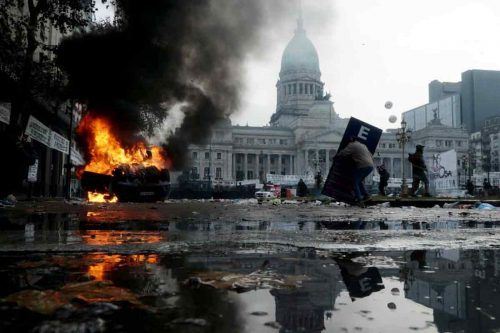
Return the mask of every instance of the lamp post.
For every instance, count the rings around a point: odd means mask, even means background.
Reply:
[[[469,161],[469,160],[468,156],[464,155],[461,158],[462,162],[462,166],[464,173],[464,184],[466,183],[467,177],[467,170],[468,172],[467,164]],[[470,180],[470,177],[469,178]]]
[[[405,171],[404,167],[405,163],[405,146],[409,141],[411,138],[411,130],[407,129],[407,124],[405,120],[402,120],[401,124],[401,128],[399,128],[397,133],[396,134],[396,138],[402,149],[401,170],[402,179],[401,192],[401,196],[407,196],[408,194],[408,188],[406,182],[405,175]]]

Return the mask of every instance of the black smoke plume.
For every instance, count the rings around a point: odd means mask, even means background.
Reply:
[[[151,132],[160,125],[167,115],[170,108],[179,103],[183,103],[182,111],[185,116],[180,128],[163,144],[175,170],[183,167],[188,145],[201,143],[209,137],[212,125],[225,118],[238,108],[242,76],[242,63],[245,56],[255,44],[266,9],[265,0],[116,0],[117,12],[117,24],[93,29],[89,32],[75,34],[62,42],[59,48],[58,61],[69,77],[69,92],[72,97],[85,102],[91,112],[108,118],[113,124],[115,132],[125,144],[131,144],[141,132]]]

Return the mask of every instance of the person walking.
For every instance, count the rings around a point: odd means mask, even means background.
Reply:
[[[466,184],[467,194],[472,195],[470,196],[474,195],[474,185],[472,181],[470,180],[472,179],[468,179]]]
[[[424,185],[425,191],[424,196],[429,197],[431,196],[429,192],[429,181],[426,174],[427,168],[423,157],[423,153],[424,145],[417,145],[416,150],[414,154],[409,154],[408,160],[411,162],[412,166],[413,178],[412,186],[410,194],[415,197],[419,187],[421,181]]]
[[[380,195],[384,196],[386,195],[385,188],[387,187],[389,178],[390,178],[390,174],[389,173],[385,167],[384,163],[380,164],[382,165],[377,166],[377,170],[379,174],[380,178],[379,187],[378,185],[379,193]]]
[[[492,188],[492,187],[488,179],[486,178],[484,178],[483,183],[483,190],[486,197],[488,196],[490,191]]]
[[[370,198],[364,186],[363,181],[374,169],[374,164],[372,154],[364,144],[360,142],[353,136],[346,147],[337,154],[341,157],[350,157],[354,163],[353,180],[354,184],[353,185],[355,197],[355,201],[358,206],[364,207],[364,201],[370,200]]]

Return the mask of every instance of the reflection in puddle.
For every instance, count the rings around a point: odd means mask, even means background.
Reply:
[[[166,240],[166,233],[143,231],[126,232],[122,231],[96,230],[85,230],[80,232],[80,236],[84,244],[91,245],[117,245],[129,243],[157,243]]]
[[[32,257],[20,262],[19,257],[0,257],[0,296],[17,295],[10,299],[28,298],[45,290],[52,293],[67,290],[69,286],[89,279],[96,282],[110,283],[117,288],[110,291],[123,293],[136,303],[129,304],[138,311],[151,310],[150,315],[143,314],[144,321],[127,326],[126,332],[147,327],[153,331],[162,327],[174,332],[196,328],[200,331],[237,332],[329,332],[382,331],[401,332],[408,331],[431,332],[497,332],[500,328],[500,251],[486,250],[471,251],[449,250],[341,254],[309,250],[285,254],[250,253],[227,256],[194,253],[181,255],[161,256],[154,254],[123,255],[95,253],[68,256]],[[112,309],[113,316],[94,315],[107,321],[105,326],[122,325],[128,318],[122,304],[118,303]],[[20,311],[3,304],[8,311],[0,314],[0,328],[11,323],[8,329],[23,327],[20,322],[4,320],[6,316]],[[28,314],[33,326],[52,319],[51,315],[37,317]],[[79,314],[66,310],[70,318],[77,320]],[[80,302],[76,308],[86,309],[90,306]],[[39,305],[31,299],[22,299],[27,304]],[[92,296],[94,291],[85,289],[86,298]],[[40,290],[32,292],[18,293],[24,290]],[[74,302],[66,297],[64,302]]]
[[[156,264],[159,262],[159,258],[157,254],[143,255],[144,254],[126,256],[102,254],[88,254],[83,257],[83,261],[93,263],[88,266],[88,272],[89,276],[98,281],[103,281],[108,279],[107,274],[116,269],[118,265],[129,267],[138,266],[142,265],[146,263],[152,264]]]

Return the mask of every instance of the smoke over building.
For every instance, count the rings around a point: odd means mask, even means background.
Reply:
[[[183,166],[188,144],[201,143],[210,133],[212,124],[225,118],[238,107],[242,81],[241,64],[247,53],[255,43],[265,12],[269,7],[260,1],[226,0],[149,1],[117,0],[117,24],[74,35],[61,43],[58,60],[69,76],[69,96],[86,103],[90,113],[104,117],[113,124],[113,130],[125,146],[134,144],[141,133],[151,134],[163,121],[174,106],[181,104],[181,111],[184,115],[181,127],[162,144],[175,169]]]

